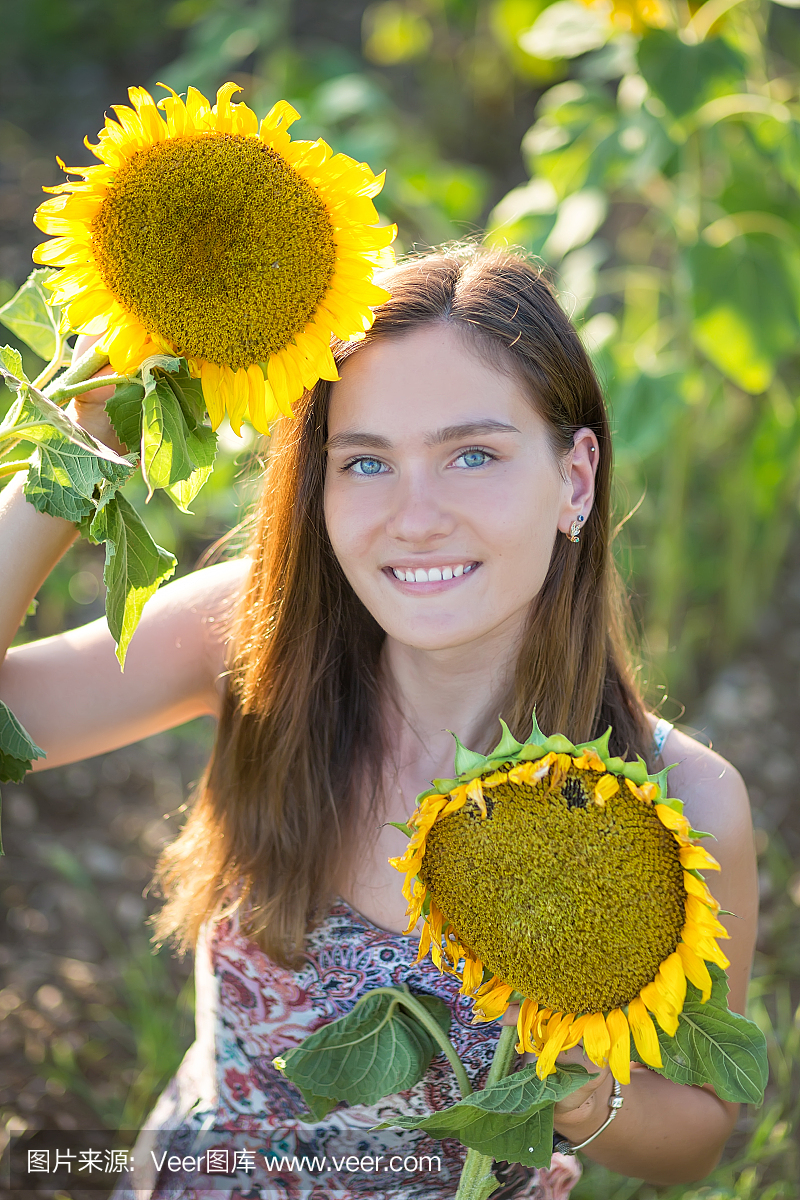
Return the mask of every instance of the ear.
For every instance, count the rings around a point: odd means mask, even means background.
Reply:
[[[573,448],[564,461],[565,481],[562,506],[557,524],[559,529],[567,535],[573,522],[582,518],[584,524],[593,506],[595,477],[599,461],[600,449],[595,433],[590,428],[581,428],[575,433]]]

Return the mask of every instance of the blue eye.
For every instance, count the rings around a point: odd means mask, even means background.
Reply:
[[[491,460],[491,456],[485,451],[478,449],[474,449],[462,453],[456,461],[461,461],[466,467],[471,468],[481,467]]]
[[[368,476],[376,475],[382,472],[384,464],[379,460],[368,458],[361,458],[350,463],[347,468],[357,474]]]

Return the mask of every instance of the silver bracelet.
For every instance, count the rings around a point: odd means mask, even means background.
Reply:
[[[609,1101],[610,1115],[593,1135],[578,1145],[573,1145],[566,1139],[562,1138],[554,1143],[553,1151],[566,1155],[574,1155],[578,1150],[582,1149],[596,1139],[610,1124],[615,1118],[624,1101],[621,1091],[620,1083],[614,1078],[613,1090]]]

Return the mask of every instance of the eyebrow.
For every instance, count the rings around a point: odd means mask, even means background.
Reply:
[[[518,429],[512,425],[492,419],[478,421],[448,426],[426,436],[424,440],[426,445],[435,446],[472,438],[486,433],[520,433]],[[324,447],[326,451],[345,448],[362,447],[387,450],[391,448],[392,442],[384,436],[364,431],[353,430],[337,434],[328,439]]]

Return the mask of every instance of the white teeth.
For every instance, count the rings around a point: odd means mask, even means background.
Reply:
[[[411,569],[391,567],[392,572],[399,581],[410,583],[417,583],[447,581],[473,571],[477,564],[471,563],[453,566]]]

